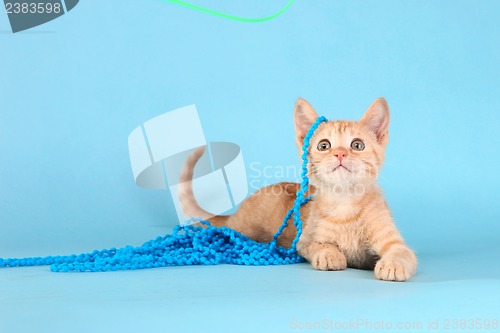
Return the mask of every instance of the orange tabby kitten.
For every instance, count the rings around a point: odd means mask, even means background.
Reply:
[[[331,121],[320,124],[310,141],[308,170],[311,184],[308,191],[314,194],[313,199],[300,210],[303,223],[303,233],[297,247],[298,253],[309,261],[316,270],[342,270],[347,267],[373,269],[378,279],[392,281],[406,281],[416,273],[417,260],[414,252],[408,248],[396,227],[388,207],[378,186],[376,180],[384,158],[385,148],[388,141],[389,111],[387,103],[382,97],[373,102],[359,121]],[[234,215],[213,217],[199,206],[194,197],[191,185],[194,166],[203,153],[203,149],[199,149],[190,156],[182,173],[179,196],[184,210],[189,216],[198,216],[207,219],[215,226],[227,226],[240,232],[259,242],[270,242],[281,224],[284,217],[293,204],[299,184],[286,182],[275,184],[261,189],[244,201]],[[307,101],[300,99],[296,103],[294,115],[297,144],[300,152],[306,134],[318,115]],[[286,247],[290,246],[296,232],[294,226],[288,226],[280,237],[278,244]]]

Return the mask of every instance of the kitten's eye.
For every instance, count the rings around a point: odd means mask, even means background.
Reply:
[[[354,139],[351,144],[351,148],[355,150],[360,151],[364,150],[365,146],[364,142],[362,140],[358,139]]]
[[[319,142],[317,147],[319,151],[325,151],[329,149],[330,149],[331,145],[329,141],[326,139],[324,139]]]

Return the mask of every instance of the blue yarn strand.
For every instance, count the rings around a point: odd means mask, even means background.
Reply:
[[[287,212],[282,224],[269,244],[259,243],[236,231],[226,227],[217,228],[210,226],[209,222],[198,219],[191,219],[207,226],[206,227],[191,225],[175,227],[172,234],[160,237],[149,241],[138,247],[127,246],[119,249],[113,248],[76,255],[0,259],[0,267],[14,267],[50,265],[51,272],[98,272],[122,270],[130,270],[183,265],[210,265],[221,264],[252,265],[277,265],[299,263],[305,260],[297,254],[296,247],[302,233],[302,222],[300,216],[300,208],[312,199],[310,195],[305,197],[310,182],[307,175],[308,153],[311,138],[318,126],[328,120],[324,117],[319,117],[311,127],[304,139],[302,161],[302,181],[292,208]],[[279,237],[287,226],[292,215],[295,227],[297,231],[289,249],[277,245]]]

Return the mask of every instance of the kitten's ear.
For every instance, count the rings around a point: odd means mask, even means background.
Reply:
[[[373,133],[380,144],[387,144],[388,140],[388,131],[389,127],[390,113],[388,105],[384,98],[378,98],[370,105],[365,113],[359,121],[360,125],[361,124]]]
[[[298,146],[302,147],[304,139],[311,126],[315,121],[318,117],[317,113],[313,108],[306,100],[299,98],[296,103],[294,113],[294,121],[296,133],[296,141]]]

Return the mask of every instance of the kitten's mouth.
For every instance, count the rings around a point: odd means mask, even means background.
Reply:
[[[341,164],[340,165],[336,167],[331,171],[334,172],[337,170],[341,171],[341,170],[345,169],[346,171],[351,172],[348,168]]]

